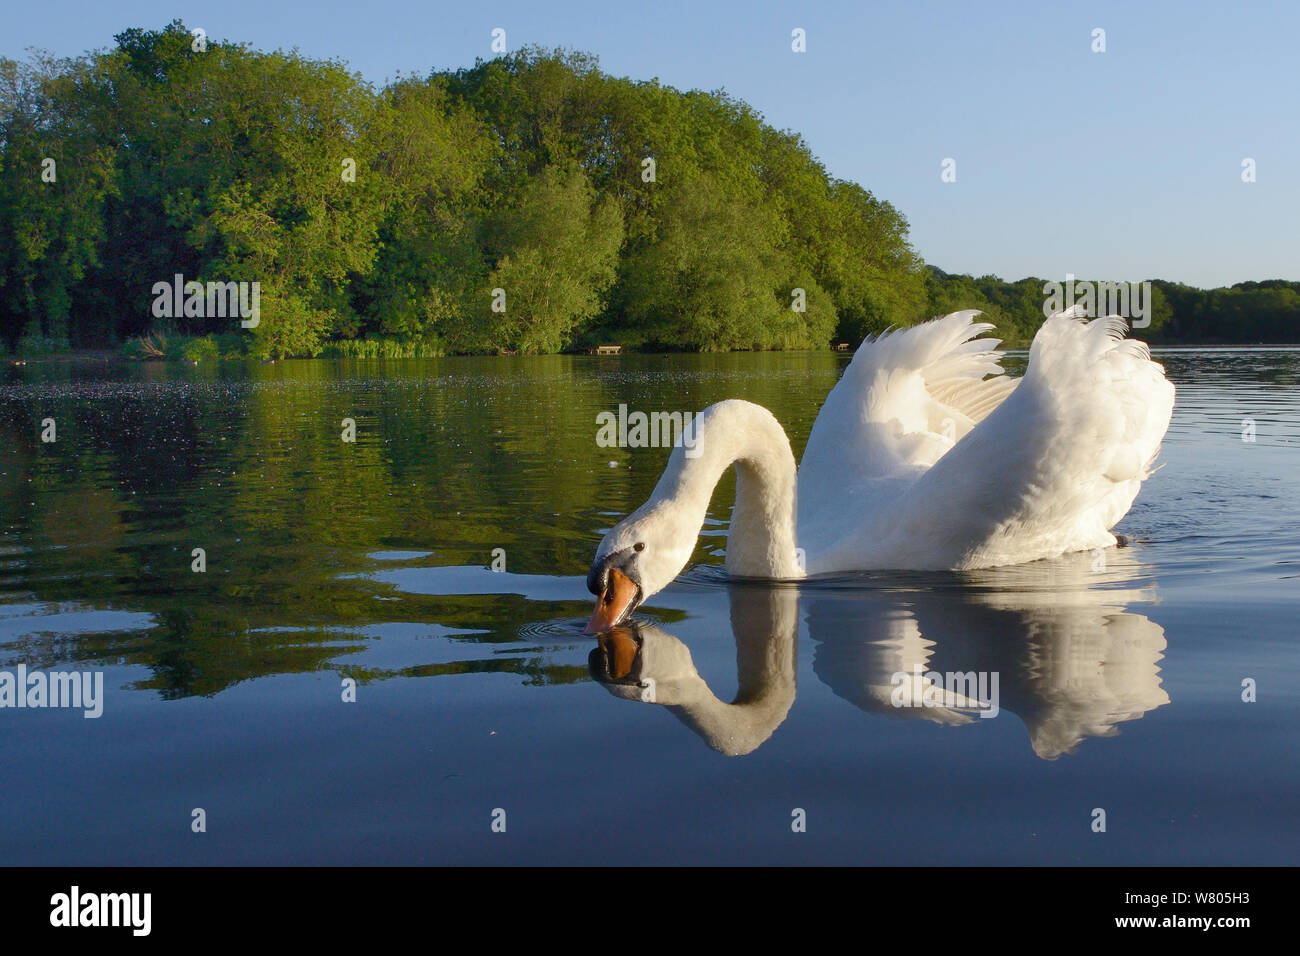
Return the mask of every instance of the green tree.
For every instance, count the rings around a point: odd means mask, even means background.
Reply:
[[[104,338],[106,330],[99,326],[74,328],[71,320],[78,289],[87,273],[98,264],[105,234],[104,209],[106,201],[119,190],[113,149],[94,126],[93,104],[95,100],[93,66],[82,59],[59,60],[40,53],[27,65],[0,58],[0,324],[0,335],[12,342],[24,334],[66,344],[75,331],[79,343]]]
[[[612,200],[597,200],[585,175],[577,168],[547,167],[525,186],[515,201],[497,210],[485,228],[485,249],[494,265],[481,295],[481,305],[456,332],[456,341],[531,352],[558,351],[603,309],[603,296],[613,281],[623,234],[623,219]],[[492,303],[502,301],[495,288],[504,292],[504,310],[493,310]]]
[[[483,122],[466,105],[448,95],[445,78],[433,77],[427,81],[401,80],[386,89],[376,128],[379,149],[375,165],[383,186],[383,218],[379,228],[379,251],[375,269],[353,284],[354,302],[366,328],[406,340],[439,342],[471,311],[486,282],[487,266],[479,242],[481,219],[488,196],[483,184],[499,155]]]
[[[777,249],[785,227],[772,210],[726,196],[717,182],[706,173],[676,187],[665,205],[656,240],[628,259],[621,291],[628,330],[649,343],[710,351],[744,348],[825,346],[834,325],[834,311],[815,279],[801,277],[796,265]],[[802,313],[790,309],[792,287],[801,280],[812,308]]]

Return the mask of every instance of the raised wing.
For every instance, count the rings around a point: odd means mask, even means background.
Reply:
[[[1085,322],[1070,313],[1049,317],[1033,340],[1027,372],[1014,392],[901,492],[887,510],[822,553],[833,563],[854,554],[871,557],[873,567],[969,569],[1019,563],[1073,551],[1107,547],[1116,543],[1110,529],[1129,510],[1143,480],[1149,475],[1172,414],[1175,390],[1143,343],[1123,338],[1127,323],[1116,315]]]
[[[969,309],[865,341],[826,400],[809,437],[798,474],[799,539],[822,543],[838,537],[847,524],[860,525],[867,509],[896,501],[897,496],[993,411],[1016,386],[1018,380],[1003,376],[997,351],[998,339],[976,337],[994,326],[972,321],[980,312]]]

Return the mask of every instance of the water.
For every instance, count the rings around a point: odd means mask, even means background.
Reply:
[[[0,709],[0,862],[53,864],[699,862],[1212,864],[1297,861],[1300,551],[1300,350],[1176,350],[1159,354],[1180,391],[1160,470],[1119,528],[1134,540],[1098,567],[1092,554],[969,575],[848,575],[795,589],[729,586],[720,570],[733,482],[720,484],[691,570],[642,609],[640,632],[598,645],[580,632],[592,605],[582,581],[600,534],[649,494],[667,450],[597,448],[595,413],[618,408],[696,410],[727,396],[771,407],[800,453],[819,406],[848,357],[830,353],[292,362],[245,367],[37,366],[5,369],[0,388],[0,667],[103,672],[103,717],[56,709]],[[999,713],[988,719],[970,706],[893,707],[896,672],[997,674]],[[1257,701],[1243,702],[1243,680],[1255,680]],[[56,441],[42,442],[43,420],[54,419]],[[356,442],[341,440],[346,417],[355,420]],[[343,703],[345,678],[356,682],[355,703]]]

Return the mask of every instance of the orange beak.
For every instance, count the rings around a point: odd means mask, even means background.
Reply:
[[[617,625],[631,606],[636,597],[637,587],[631,579],[617,569],[610,569],[605,591],[598,599],[595,610],[585,629],[585,633],[594,634],[608,631]]]

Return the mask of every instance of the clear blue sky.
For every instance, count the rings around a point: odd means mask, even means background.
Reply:
[[[8,4],[0,54],[16,58],[33,45],[65,56],[111,45],[113,34],[128,26],[159,28],[176,16],[214,37],[342,59],[377,84],[396,75],[466,65],[489,55],[490,31],[502,26],[512,50],[528,42],[595,52],[607,73],[659,80],[680,88],[725,89],[760,110],[772,125],[799,131],[833,175],[859,182],[908,216],[913,243],[927,261],[950,271],[1018,277],[1166,278],[1206,286],[1263,278],[1300,278],[1300,2],[1258,2],[877,2],[716,4],[704,2],[416,2],[409,0],[293,3],[235,0],[214,3],[80,0],[69,4]],[[797,26],[807,33],[807,53],[792,53],[789,34]],[[955,158],[957,182],[941,183],[941,161]],[[1256,159],[1257,182],[1242,183],[1241,162]],[[1093,53],[1092,30],[1106,29],[1106,53]]]

